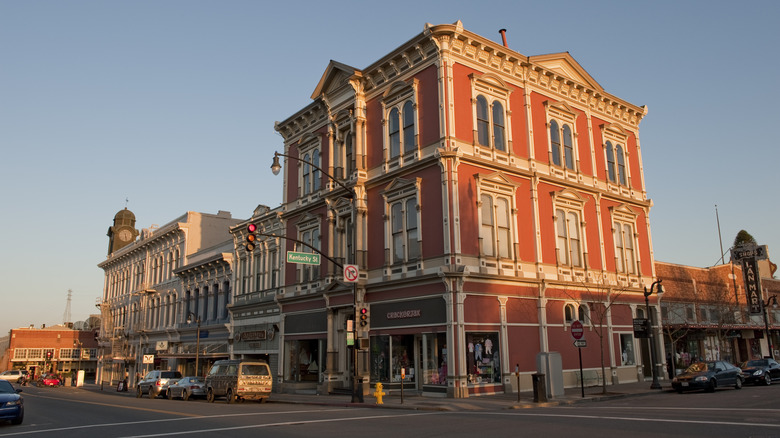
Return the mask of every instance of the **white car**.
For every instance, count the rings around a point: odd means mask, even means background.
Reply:
[[[23,373],[22,370],[8,370],[0,373],[0,380],[4,380],[14,382],[19,382],[26,373]]]

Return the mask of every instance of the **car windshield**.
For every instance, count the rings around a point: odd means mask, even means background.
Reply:
[[[702,362],[695,362],[697,363],[692,363],[686,370],[686,372],[693,373],[701,372],[707,370],[709,365],[710,369],[714,367],[714,363],[710,363],[710,364]]]
[[[247,365],[242,365],[241,372],[242,375],[248,375],[255,376],[259,375],[263,376],[268,375],[268,368],[264,365],[255,365],[245,364]]]
[[[0,393],[16,393],[16,392],[14,388],[9,382],[4,380],[0,380]]]
[[[768,366],[768,361],[766,360],[750,360],[744,365],[747,367],[761,367]]]
[[[203,383],[204,381],[205,380],[201,377],[192,377],[189,379],[190,383]]]

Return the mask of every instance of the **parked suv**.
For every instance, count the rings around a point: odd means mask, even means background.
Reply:
[[[239,400],[258,400],[263,403],[269,397],[272,390],[272,377],[270,368],[266,362],[262,361],[238,360],[222,360],[214,363],[207,376],[205,381],[207,401],[211,403],[218,397],[225,397],[228,404]]]
[[[0,380],[4,380],[16,383],[21,383],[23,376],[27,375],[26,371],[18,370],[8,370],[0,373]]]
[[[168,385],[175,382],[182,377],[181,373],[177,371],[168,371],[154,370],[147,373],[137,386],[136,395],[138,398],[142,397],[145,393],[149,395],[149,398],[155,398],[160,395],[165,396],[167,391]]]

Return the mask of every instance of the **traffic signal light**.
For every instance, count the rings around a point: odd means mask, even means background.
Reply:
[[[369,322],[368,318],[369,316],[368,308],[366,307],[361,307],[359,310],[359,323],[362,328],[367,327]]]
[[[52,359],[53,353],[52,351],[46,351],[45,356],[47,361],[50,361]]]
[[[247,227],[247,234],[246,239],[245,248],[247,252],[252,252],[255,248],[255,244],[257,237],[255,233],[258,227],[254,224],[249,224]]]

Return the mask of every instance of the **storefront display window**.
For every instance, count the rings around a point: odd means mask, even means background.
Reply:
[[[499,360],[500,356],[498,349],[499,343],[498,332],[467,332],[466,337],[467,348],[466,352],[467,366],[469,371],[468,378],[469,384],[492,383],[501,383],[501,373]]]
[[[286,346],[287,354],[285,366],[285,380],[292,382],[315,382],[319,381],[320,372],[323,371],[320,365],[324,363],[319,352],[325,351],[324,340],[313,339],[315,340],[296,340],[286,342]]]
[[[447,366],[446,357],[447,353],[446,338],[446,334],[423,334],[420,338],[421,363],[422,381],[423,385],[446,385],[447,379]]]
[[[620,334],[621,354],[621,365],[625,366],[628,365],[635,365],[633,334]]]
[[[402,369],[405,370],[404,382],[415,382],[414,353],[414,335],[398,335],[396,336],[376,336],[371,338],[371,380],[382,382],[400,382],[402,377]]]

